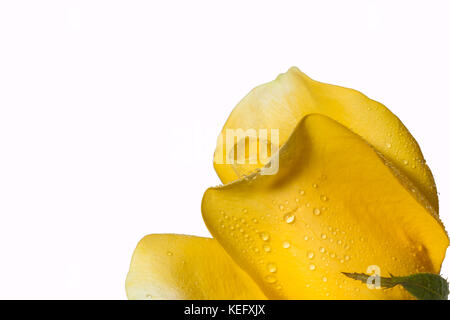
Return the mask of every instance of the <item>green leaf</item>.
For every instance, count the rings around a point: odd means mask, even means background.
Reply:
[[[449,285],[446,279],[442,278],[440,275],[429,273],[419,273],[408,276],[397,277],[392,275],[389,277],[380,277],[380,286],[383,288],[391,288],[397,285],[401,285],[411,294],[419,300],[447,300],[449,293]],[[343,273],[343,274],[350,278],[366,283],[369,278],[374,276],[367,275],[363,273]]]

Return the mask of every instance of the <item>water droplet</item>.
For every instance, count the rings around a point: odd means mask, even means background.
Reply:
[[[318,188],[318,184],[313,184],[312,187],[314,188]]]
[[[248,210],[244,208],[243,210],[242,210],[244,214],[248,213]]]
[[[337,241],[338,245],[341,245],[343,243],[341,242],[343,241],[339,240]]]
[[[282,212],[284,210],[284,206],[283,205],[279,205],[279,208]]]
[[[347,261],[350,260],[350,256],[347,255],[343,258]]]
[[[386,147],[387,145],[387,148],[391,148],[392,147],[391,143],[387,143]]]
[[[309,237],[305,235],[304,238],[305,242],[306,241],[310,238]]]
[[[403,164],[406,165],[408,165],[408,160],[403,160]]]
[[[319,215],[321,214],[321,210],[318,208],[314,208],[313,211],[314,215],[318,216]]]
[[[315,254],[313,253],[315,252],[308,252],[307,256],[309,260],[310,259],[314,259]]]
[[[288,213],[284,215],[284,219],[286,223],[290,224],[294,222],[295,218],[295,215],[291,213]]]
[[[327,277],[323,277],[322,280],[323,282],[327,282],[328,278],[327,280]]]
[[[321,200],[325,202],[328,201],[328,197],[325,195],[321,195]]]
[[[266,232],[261,232],[260,234],[260,238],[264,241],[268,241],[270,239],[270,235]]]
[[[253,250],[255,253],[259,253],[260,250],[258,248],[254,247]]]
[[[336,256],[336,254],[334,253],[330,253],[330,257],[333,258],[337,257]]]
[[[167,251],[167,255],[170,256],[174,255],[173,254],[171,251]]]
[[[152,299],[152,295],[150,294],[146,294],[145,298],[146,297],[148,299]]]
[[[299,194],[302,195],[306,194],[305,193],[305,191],[303,190],[299,190]]]
[[[310,264],[309,267],[310,270],[312,271],[316,269],[316,266],[314,264]]]
[[[271,247],[268,245],[264,245],[263,248],[265,252],[270,252],[271,251]]]
[[[328,238],[327,237],[327,235],[325,234],[321,234],[321,238],[324,239]]]
[[[277,271],[277,267],[276,264],[272,263],[269,263],[267,266],[267,267],[269,271],[269,272],[274,273]]]
[[[267,282],[272,284],[277,282],[277,280],[275,276],[271,275],[267,275],[265,278],[265,279]]]
[[[282,247],[286,249],[290,248],[291,245],[289,241],[285,241],[282,243]]]
[[[319,250],[319,252],[324,253],[325,252],[325,248],[324,247],[320,247]]]

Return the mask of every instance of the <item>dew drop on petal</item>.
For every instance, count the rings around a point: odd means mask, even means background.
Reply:
[[[284,215],[284,221],[289,224],[293,223],[295,219],[295,215],[291,213],[288,213]]]
[[[277,267],[276,264],[272,263],[269,263],[267,266],[267,267],[269,271],[269,272],[274,273],[277,271]]]
[[[261,232],[260,234],[260,238],[264,241],[268,241],[270,238],[269,234],[266,232]]]
[[[267,275],[265,278],[266,282],[270,283],[272,284],[277,282],[277,280],[275,276],[271,275]]]
[[[282,243],[282,247],[286,249],[290,248],[291,245],[289,241],[285,241]]]

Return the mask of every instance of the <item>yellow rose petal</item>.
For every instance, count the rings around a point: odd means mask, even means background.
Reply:
[[[260,157],[255,149],[247,147],[254,140],[258,140],[259,129],[279,129],[279,145],[270,139],[261,139],[261,143],[267,144],[276,149],[284,144],[300,120],[308,114],[317,113],[325,115],[337,121],[362,137],[379,151],[416,185],[417,189],[425,196],[437,212],[438,208],[438,197],[433,177],[423,157],[420,149],[416,141],[399,119],[383,105],[354,90],[337,86],[322,83],[312,80],[296,68],[292,68],[286,73],[279,75],[277,79],[269,83],[256,87],[237,105],[229,117],[218,139],[214,159],[214,166],[216,171],[223,183],[228,183],[252,172],[256,167],[260,167],[267,163],[267,157]],[[256,130],[257,137],[241,143],[246,146],[247,151],[245,155],[232,152],[236,147],[239,141],[226,143],[226,130],[239,130]],[[233,162],[233,158],[240,161]]]
[[[133,255],[129,272],[126,281],[126,291],[129,299],[253,299],[267,299],[251,278],[237,266],[215,240],[206,238],[171,234],[155,234],[144,237],[137,246]]]
[[[270,299],[403,299],[412,297],[400,287],[386,290],[368,289],[366,285],[347,278],[341,272],[366,272],[369,266],[379,266],[382,276],[394,275],[399,276],[422,272],[438,273],[448,245],[448,239],[436,212],[419,190],[401,172],[390,165],[385,159],[360,137],[330,118],[317,114],[304,117],[279,153],[279,172],[275,175],[262,175],[255,173],[231,184],[206,190],[202,204],[202,211],[206,224],[213,235],[237,263],[252,276]]]

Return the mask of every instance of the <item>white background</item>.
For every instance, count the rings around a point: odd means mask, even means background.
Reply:
[[[205,188],[219,183],[211,164],[217,135],[233,107],[254,86],[271,80],[294,64],[316,80],[354,88],[383,103],[399,116],[417,139],[435,176],[440,196],[442,221],[450,228],[449,78],[450,70],[450,1],[242,1],[11,1],[0,1],[0,298],[115,298],[125,299],[124,283],[132,252],[139,239],[146,234],[163,232],[208,235],[200,214],[200,203]],[[450,276],[450,262],[447,258],[442,274]]]

